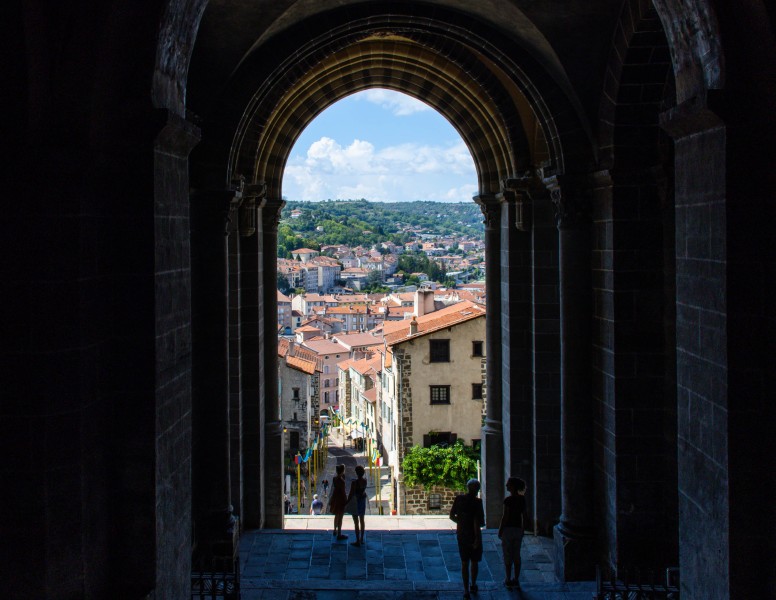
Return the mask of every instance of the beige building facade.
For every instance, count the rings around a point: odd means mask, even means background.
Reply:
[[[485,404],[485,308],[473,302],[462,302],[447,308],[406,321],[386,324],[386,352],[383,368],[384,385],[380,399],[377,427],[381,434],[381,443],[387,455],[396,491],[394,507],[400,515],[405,504],[400,465],[406,452],[415,445],[427,447],[437,443],[454,443],[457,439],[468,445],[479,445]]]

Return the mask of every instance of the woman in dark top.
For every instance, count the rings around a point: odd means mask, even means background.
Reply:
[[[357,479],[352,482],[347,500],[354,496],[356,497],[357,505],[357,509],[353,515],[354,524],[356,535],[356,541],[352,544],[356,546],[360,546],[364,544],[365,516],[367,496],[366,492],[367,482],[364,476],[365,470],[363,466],[357,465],[355,468]]]
[[[347,497],[345,490],[346,484],[344,476],[345,466],[339,463],[336,467],[336,474],[332,482],[332,492],[329,505],[331,511],[334,515],[334,529],[333,534],[339,540],[347,539],[347,536],[342,534],[342,524]]]
[[[528,521],[525,497],[526,489],[526,484],[524,480],[511,476],[507,481],[506,488],[511,494],[504,500],[504,509],[498,535],[502,542],[502,546],[506,577],[504,584],[508,587],[520,587],[518,580],[521,568],[521,559],[520,552],[522,540]],[[514,565],[514,579],[511,578],[511,573]]]

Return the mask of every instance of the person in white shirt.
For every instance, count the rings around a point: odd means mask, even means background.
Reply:
[[[323,509],[324,503],[318,498],[318,494],[313,494],[313,500],[311,504],[310,515],[321,515]]]

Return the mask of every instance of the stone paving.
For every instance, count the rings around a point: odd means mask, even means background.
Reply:
[[[332,600],[345,597],[375,600],[445,600],[462,597],[461,573],[453,523],[446,517],[366,517],[366,547],[355,547],[349,543],[353,538],[352,521],[346,514],[343,533],[349,533],[349,541],[336,541],[331,534],[332,517],[286,517],[286,530],[261,530],[246,532],[242,535],[240,555],[242,599],[313,600]],[[504,573],[500,544],[495,530],[485,530],[483,535],[484,553],[478,580],[479,592],[471,597],[486,600],[513,599],[538,600],[590,600],[594,589],[593,582],[560,584],[554,576],[551,539],[527,535],[524,539],[522,554],[521,590],[506,590],[503,585]]]
[[[260,530],[244,532],[241,539],[240,554],[242,600],[337,600],[343,598],[362,600],[449,600],[463,598],[461,567],[455,535],[455,524],[445,515],[413,516],[388,516],[390,481],[384,467],[381,485],[385,516],[378,516],[374,482],[368,480],[369,510],[366,516],[366,547],[354,547],[349,542],[354,540],[353,521],[349,515],[344,516],[343,533],[349,534],[349,541],[338,541],[332,537],[333,515],[309,516],[309,496],[303,514],[284,516],[284,530]],[[521,590],[507,590],[503,584],[505,574],[500,544],[495,530],[483,530],[484,553],[478,577],[479,592],[471,597],[480,600],[591,600],[595,587],[593,582],[565,584],[558,581],[554,573],[552,540],[526,534],[522,548]],[[354,465],[367,463],[363,453],[347,447],[341,434],[335,430],[329,438],[329,455],[318,481],[326,477],[332,482],[336,463],[346,464],[346,478],[352,479]],[[308,483],[308,493],[318,492],[326,502],[321,485],[314,488]],[[292,488],[292,500],[296,506],[295,492]]]

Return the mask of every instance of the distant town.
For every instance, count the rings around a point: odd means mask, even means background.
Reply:
[[[479,209],[474,203],[450,204],[426,202],[383,204],[362,201],[334,201],[319,203],[288,203],[284,210],[278,236],[278,264],[279,288],[285,293],[323,293],[346,294],[368,291],[413,291],[422,285],[434,289],[441,287],[452,288],[474,281],[484,281],[484,245],[482,219]]]
[[[484,247],[481,216],[476,206],[416,203],[411,207],[381,205],[370,214],[368,203],[358,202],[290,203],[283,212],[278,243],[278,351],[281,416],[286,433],[284,447],[288,463],[293,455],[307,448],[322,425],[338,417],[346,421],[347,436],[356,445],[372,439],[383,465],[389,466],[392,486],[391,507],[400,514],[427,514],[428,492],[412,489],[401,482],[401,460],[413,445],[453,444],[458,441],[470,447],[479,447],[480,427],[485,408],[485,318]],[[408,222],[413,215],[402,215],[402,209],[419,212],[421,224]],[[452,490],[436,490],[445,507]],[[341,243],[323,243],[333,237]],[[348,245],[344,238],[360,243]]]

